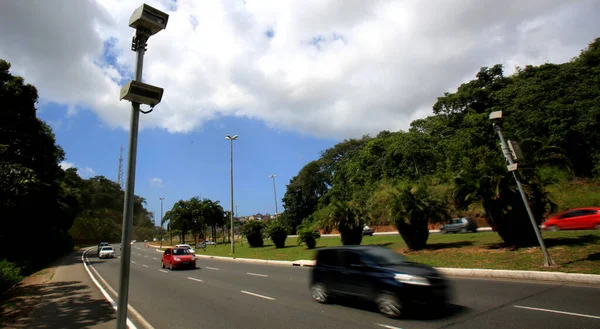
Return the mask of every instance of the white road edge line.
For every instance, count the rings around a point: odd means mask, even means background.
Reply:
[[[162,270],[159,270],[159,271],[164,273],[168,273],[168,271],[164,270],[160,269]]]
[[[93,248],[90,248],[85,251],[82,254],[81,260],[89,276],[93,282],[101,292],[105,298],[111,305],[114,309],[116,312],[117,310],[117,305],[116,303],[99,283],[96,279],[92,274],[88,267],[86,260],[85,254],[90,250]],[[127,326],[132,329],[137,329],[137,328],[129,318],[126,319]],[[128,308],[131,307],[128,304]]]
[[[395,327],[390,325],[380,324],[376,324],[379,326],[389,329],[403,329],[399,327]]]
[[[244,290],[240,291],[245,294],[251,295],[257,297],[263,298],[269,300],[275,300],[275,298],[270,297],[254,293],[246,291],[242,291]]]
[[[206,269],[215,270],[219,270],[219,268],[210,267],[206,267]]]
[[[144,265],[144,264],[141,266],[148,268],[148,265]]]
[[[514,305],[514,307],[524,309],[539,311],[554,313],[561,314],[577,316],[582,317],[597,319],[600,319],[600,316],[589,315],[585,314],[575,313],[562,311],[539,308],[529,307],[524,306]]]
[[[265,277],[268,277],[268,275],[254,273],[248,272],[245,274],[255,276]]]
[[[135,310],[129,303],[128,306],[128,311],[136,317],[139,322],[141,322],[142,326],[143,326],[148,329],[154,329],[154,327],[147,322],[141,315],[137,310]],[[89,266],[96,276],[111,294],[115,296],[118,296],[117,292],[110,286],[98,272],[92,265],[89,265]],[[86,259],[89,264],[89,260],[86,255]]]
[[[203,280],[191,277],[187,277],[188,279],[200,282],[203,282]]]

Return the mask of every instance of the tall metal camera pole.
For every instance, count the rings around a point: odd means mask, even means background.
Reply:
[[[117,315],[117,329],[126,329],[129,282],[130,272],[131,248],[130,241],[131,241],[133,217],[134,197],[136,164],[138,132],[140,109],[140,104],[132,102],[128,154],[127,175],[123,216],[122,241],[122,248],[120,272],[120,280],[118,292]],[[134,38],[132,44],[132,48],[137,54],[134,81],[142,81],[143,59],[145,53],[147,37],[138,33]]]
[[[142,83],[143,61],[148,38],[166,28],[169,15],[148,5],[144,4],[132,12],[128,25],[136,30],[131,49],[137,53],[134,79],[122,88],[120,94],[120,100],[124,99],[132,102],[128,153],[127,174],[123,213],[122,242],[122,252],[120,265],[117,310],[116,329],[127,329],[128,293],[129,287],[131,252],[131,241],[133,218],[135,181],[139,119],[140,113],[150,113],[154,107],[161,101],[164,89]],[[140,110],[140,104],[150,105],[151,109],[147,111]]]
[[[549,254],[534,217],[534,215],[530,207],[529,202],[527,196],[524,191],[516,168],[514,170],[510,170],[512,173],[515,180],[531,223],[544,256],[544,266],[552,266],[556,265],[555,263]],[[499,137],[501,144],[502,151],[505,157],[509,164],[509,167],[515,165],[512,155],[502,133],[501,128],[501,121],[493,122],[493,126]]]

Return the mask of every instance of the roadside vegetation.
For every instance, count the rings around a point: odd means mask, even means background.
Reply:
[[[11,288],[24,277],[42,268],[65,253],[72,251],[75,245],[87,245],[105,241],[115,242],[120,241],[124,190],[116,183],[102,176],[84,179],[79,176],[76,168],[62,169],[60,163],[67,158],[65,153],[57,143],[51,128],[37,117],[35,106],[38,100],[37,89],[22,78],[11,74],[9,63],[0,59],[0,140],[0,213],[2,217],[2,228],[0,232],[0,294]],[[133,239],[152,239],[154,229],[152,214],[145,209],[145,199],[135,196]],[[24,241],[34,241],[34,245],[40,248],[41,252],[15,252],[15,246],[22,246]]]
[[[465,216],[474,217],[495,228],[505,247],[527,248],[538,244],[512,174],[506,170],[506,162],[499,147],[498,137],[488,116],[493,111],[503,111],[502,125],[505,138],[519,142],[524,155],[519,161],[519,173],[538,225],[549,215],[569,208],[600,205],[598,177],[600,172],[600,100],[600,39],[596,39],[576,57],[567,63],[520,67],[515,74],[506,77],[502,65],[481,68],[473,80],[461,84],[455,92],[442,94],[432,106],[433,115],[412,122],[408,131],[383,131],[373,136],[345,140],[322,152],[319,158],[306,164],[289,182],[283,199],[285,210],[281,217],[293,234],[304,220],[310,219],[322,232],[340,231],[343,244],[361,244],[361,228],[365,225],[394,225],[411,250],[427,250],[430,238],[427,229],[454,217]]]
[[[430,236],[427,247],[419,251],[412,251],[400,236],[364,236],[361,245],[375,245],[384,246],[398,252],[410,260],[438,267],[461,268],[470,268],[575,272],[593,274],[600,274],[600,231],[560,231],[558,232],[544,232],[543,235],[550,253],[559,266],[553,267],[543,267],[543,256],[539,247],[520,248],[518,249],[506,247],[499,235],[493,232],[487,232],[456,234],[435,234]],[[236,241],[235,258],[245,258],[294,261],[299,260],[313,260],[315,252],[319,248],[343,245],[339,237],[321,237],[316,249],[309,249],[304,245],[298,245],[295,238],[287,238],[285,248],[276,248],[272,242],[266,240],[262,247],[250,247],[247,241]],[[206,251],[201,250],[195,251],[199,255],[207,255],[227,257],[231,257],[229,243],[221,243],[215,246],[208,246]],[[202,258],[198,258],[198,266],[202,268]]]

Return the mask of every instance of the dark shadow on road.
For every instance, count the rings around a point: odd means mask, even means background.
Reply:
[[[88,328],[103,323],[108,322],[116,318],[116,313],[110,304],[104,299],[96,300],[89,298],[89,287],[77,281],[47,283],[40,285],[32,285],[24,287],[20,293],[30,296],[42,296],[44,301],[41,305],[37,305],[40,299],[34,298],[26,299],[17,306],[21,308],[30,308],[34,310],[29,319],[24,319],[24,323],[15,323],[13,319],[2,319],[4,325],[17,328]]]
[[[588,234],[577,237],[571,238],[548,238],[544,239],[547,247],[560,246],[568,245],[569,246],[582,246],[592,244],[596,244],[600,241],[600,237],[596,235]]]
[[[450,303],[449,303],[442,307],[438,306],[410,305],[406,305],[404,314],[399,320],[414,320],[421,321],[445,319],[448,318],[455,317],[469,310],[467,307]],[[379,313],[375,303],[369,302],[365,302],[364,300],[356,298],[337,298],[331,303],[344,307],[348,307],[356,309],[375,313]]]
[[[474,242],[470,241],[456,241],[458,242],[438,243],[427,244],[424,250],[436,250],[448,248],[459,248],[463,247],[472,246]]]

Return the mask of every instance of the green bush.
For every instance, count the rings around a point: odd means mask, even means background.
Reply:
[[[264,243],[262,235],[262,232],[264,228],[264,224],[259,221],[252,220],[245,223],[242,227],[242,233],[246,236],[249,243],[251,247],[262,247]]]
[[[287,237],[288,233],[288,228],[282,223],[276,220],[271,222],[267,229],[267,233],[277,248],[285,248],[285,241]]]
[[[4,292],[10,288],[22,279],[21,273],[21,269],[15,264],[4,259],[0,261],[0,294]]]
[[[296,231],[298,235],[297,242],[298,240],[298,245],[305,243],[308,249],[314,249],[316,245],[316,239],[320,238],[320,234],[318,230],[316,230],[316,225],[314,221],[310,218],[303,220],[301,224],[297,227]]]

